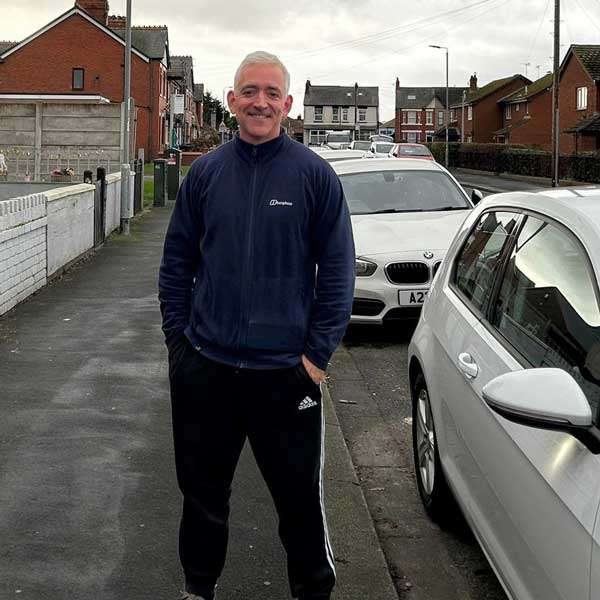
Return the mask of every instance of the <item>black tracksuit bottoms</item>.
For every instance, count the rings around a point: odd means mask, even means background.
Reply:
[[[279,534],[287,554],[289,579],[292,596],[304,600],[328,599],[335,582],[335,571],[324,512],[322,483],[324,427],[320,388],[312,381],[301,363],[291,368],[263,370],[239,369],[210,360],[194,349],[185,338],[170,345],[169,360],[175,457],[178,483],[183,496],[183,509],[179,537],[179,553],[185,576],[187,591],[210,599],[224,565],[228,538],[229,501],[233,476],[244,442],[248,438],[258,466],[272,495],[279,519]]]

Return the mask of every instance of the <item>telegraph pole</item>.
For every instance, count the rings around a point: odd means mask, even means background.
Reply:
[[[124,96],[124,104],[123,113],[124,127],[121,169],[121,233],[125,235],[130,235],[130,219],[132,211],[130,205],[130,160],[129,156],[130,140],[130,113],[131,89],[131,0],[127,0],[126,30],[125,65]]]
[[[554,27],[553,86],[553,92],[552,101],[553,105],[552,126],[552,187],[558,187],[559,183],[559,163],[560,149],[559,112],[559,64],[560,42],[560,0],[555,0]]]

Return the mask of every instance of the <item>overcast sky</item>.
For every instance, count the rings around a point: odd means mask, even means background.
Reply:
[[[394,116],[394,83],[397,76],[403,86],[445,85],[445,59],[443,51],[428,48],[428,44],[449,46],[449,85],[467,86],[470,75],[476,71],[480,87],[492,79],[525,72],[534,79],[551,69],[553,2],[546,0],[425,0],[409,3],[394,0],[294,0],[288,3],[277,0],[234,1],[180,0],[133,0],[133,25],[168,25],[171,54],[187,54],[193,56],[195,82],[202,82],[216,96],[222,99],[224,87],[231,85],[236,67],[246,53],[259,49],[275,52],[285,61],[292,75],[291,93],[294,97],[292,117],[302,113],[304,86],[307,77],[314,84],[379,86],[382,122]],[[21,40],[73,6],[70,0],[21,0],[12,3],[2,2],[0,22],[0,40]],[[561,0],[561,59],[571,43],[600,43],[600,0]],[[126,14],[126,0],[110,0],[110,14]],[[47,68],[53,68],[50,56]]]

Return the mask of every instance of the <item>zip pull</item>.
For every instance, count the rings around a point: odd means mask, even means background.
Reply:
[[[257,159],[257,152],[258,152],[256,147],[253,147],[252,150],[252,157],[255,162]]]

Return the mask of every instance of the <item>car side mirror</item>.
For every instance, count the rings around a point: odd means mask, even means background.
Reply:
[[[480,190],[476,189],[472,189],[471,196],[472,203],[476,205],[484,198],[483,194]]]
[[[568,432],[578,438],[595,454],[600,453],[600,435],[593,426],[591,409],[585,394],[572,376],[562,369],[554,368],[534,368],[505,373],[493,379],[484,386],[482,392],[485,402],[497,413],[509,420],[527,426]]]

